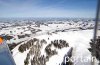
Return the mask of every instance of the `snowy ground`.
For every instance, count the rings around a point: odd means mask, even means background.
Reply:
[[[80,56],[84,57],[88,58],[87,57],[91,58],[91,55],[89,51],[88,50],[89,46],[90,48],[89,44],[90,40],[91,39],[93,34],[93,30],[84,30],[82,31],[72,31],[64,32],[60,32],[56,34],[48,35],[44,35],[38,36],[35,38],[42,39],[46,39],[46,41],[49,37],[48,44],[51,40],[58,39],[62,39],[66,40],[69,44],[71,46],[68,48],[64,48],[60,50],[58,48],[57,52],[58,50],[58,54],[51,57],[50,60],[45,64],[48,65],[59,65],[59,62],[60,64],[63,60],[64,55],[66,54],[69,48],[72,47],[74,48],[73,55],[73,57],[80,57],[78,56],[82,57]],[[17,65],[21,65],[19,64],[23,65],[23,59],[27,56],[25,56],[27,52],[27,51],[23,53],[22,54],[18,52],[17,53],[19,54],[14,53],[14,56],[13,56],[15,60],[16,64]],[[83,63],[79,62],[75,62],[75,65],[81,65],[79,64],[86,65]],[[43,49],[41,50],[42,54],[46,55],[45,54]],[[19,50],[15,49],[12,51],[15,52]],[[88,62],[88,65],[91,63],[89,62]],[[45,44],[44,47],[43,48],[45,48]],[[18,58],[22,57],[21,58],[21,59]]]
[[[66,40],[69,43],[70,47],[73,47],[74,48],[74,51],[73,51],[73,57],[83,57],[83,58],[86,58],[89,57],[91,59],[91,55],[90,52],[87,50],[90,46],[89,46],[90,39],[92,39],[93,36],[92,36],[93,35],[93,30],[75,31],[74,32],[73,31],[65,32],[63,33],[61,32],[57,34],[54,34],[54,36],[53,35],[51,37],[49,37],[52,41],[53,39],[63,39]],[[59,57],[59,55],[58,56],[54,56],[54,57],[51,61],[50,63],[53,63],[53,61],[52,60],[55,59],[55,57],[57,58],[54,62],[57,62],[58,63],[57,60],[60,62],[62,57]],[[75,62],[75,65],[80,65],[81,64],[81,65],[85,65],[84,62],[82,63],[81,62]],[[64,51],[63,53],[66,53],[67,50]],[[52,64],[52,65],[58,65],[58,64]],[[88,62],[89,64],[86,64],[89,65],[90,64],[90,62]],[[59,61],[60,58],[60,61]],[[77,60],[80,61],[80,60]],[[49,65],[49,63],[48,64]],[[43,37],[42,38],[43,38]],[[62,53],[62,52],[61,52]],[[83,60],[84,61],[84,60]]]
[[[19,45],[20,47],[22,43],[23,44],[33,38],[36,38],[40,40],[45,39],[47,42],[47,44],[43,44],[42,48],[40,49],[41,53],[41,55],[42,55],[46,56],[45,49],[45,47],[49,44],[50,44],[51,41],[56,40],[61,40],[59,39],[65,40],[69,43],[69,47],[65,47],[61,49],[57,49],[55,50],[59,53],[55,55],[54,55],[49,58],[49,61],[46,62],[46,65],[58,65],[62,63],[63,59],[63,58],[67,52],[68,52],[71,47],[73,47],[72,57],[74,60],[74,56],[76,58],[78,58],[78,62],[77,60],[73,62],[74,64],[75,65],[90,65],[91,63],[89,59],[89,62],[85,61],[84,60],[84,58],[88,58],[87,57],[91,59],[91,54],[88,50],[89,46],[90,47],[89,43],[93,36],[93,29],[92,29],[94,25],[92,20],[92,22],[84,22],[81,20],[80,19],[78,23],[74,22],[71,20],[70,22],[66,22],[58,23],[57,22],[50,24],[46,23],[42,24],[37,25],[39,24],[32,23],[31,26],[29,23],[28,25],[24,23],[23,26],[21,23],[21,26],[13,26],[13,27],[11,26],[15,24],[14,23],[10,25],[10,24],[6,23],[8,24],[8,27],[6,28],[2,28],[3,25],[4,27],[4,23],[0,23],[2,24],[0,27],[1,31],[0,29],[0,35],[9,35],[14,37],[6,42],[9,43],[17,43],[23,41],[25,42],[23,42],[18,45],[12,50],[13,54],[13,57],[15,61],[16,65],[24,65],[24,61],[26,58],[28,52],[29,54],[30,49],[29,49],[22,53],[18,51]],[[20,39],[19,40],[18,35],[26,35],[24,34],[28,34],[30,35],[29,37],[25,37]],[[83,60],[82,60],[83,62],[80,61],[81,59],[77,57],[84,57]],[[51,49],[53,50],[56,48],[52,46]],[[29,64],[30,65],[31,65],[30,61]]]

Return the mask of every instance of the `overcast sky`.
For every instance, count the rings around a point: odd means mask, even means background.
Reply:
[[[83,17],[88,18],[93,17],[91,18],[95,17],[97,2],[97,0],[0,0],[0,17]]]

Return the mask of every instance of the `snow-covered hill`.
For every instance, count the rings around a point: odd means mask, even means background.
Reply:
[[[82,57],[81,56],[88,58],[87,57],[91,58],[91,55],[89,51],[88,52],[88,48],[91,46],[89,46],[89,42],[92,37],[93,31],[91,30],[85,30],[83,31],[72,31],[64,32],[60,32],[56,34],[48,35],[47,34],[43,35],[41,35],[34,38],[36,38],[40,40],[45,39],[47,42],[47,44],[43,44],[40,50],[41,51],[41,55],[47,56],[46,55],[45,48],[49,43],[50,45],[50,42],[54,40],[58,40],[62,39],[67,41],[69,43],[69,47],[65,47],[61,49],[56,49],[53,45],[51,48],[53,51],[55,48],[58,53],[59,54],[54,55],[51,57],[50,57],[49,61],[46,62],[46,65],[57,65],[61,64],[61,63],[63,60],[64,55],[68,52],[69,48],[72,47],[74,48],[73,55],[75,57],[80,57],[78,56]],[[22,53],[18,51],[18,49],[20,45],[19,45],[13,49],[13,56],[17,65],[24,65],[24,61],[28,52],[30,51],[28,50],[26,50],[26,51]],[[79,62],[75,63],[77,62],[74,63],[76,64]],[[48,39],[49,37],[49,41]],[[30,63],[28,64],[30,65]]]
[[[27,22],[27,20],[20,20],[22,21],[19,25],[18,21],[17,23],[13,23],[11,22],[9,23],[5,22],[7,23],[2,22],[0,26],[0,35],[6,36],[7,38],[7,43],[11,44],[16,43],[14,44],[19,44],[12,50],[12,54],[14,59],[16,63],[16,65],[61,65],[63,61],[65,55],[69,52],[70,48],[73,48],[72,55],[73,59],[75,57],[81,57],[87,58],[87,57],[91,59],[91,54],[88,50],[89,46],[90,47],[89,43],[93,36],[93,29],[94,25],[93,20],[85,20],[81,19],[77,20],[73,19],[71,20],[60,20],[62,21],[54,20],[46,20],[46,22],[40,21],[39,19],[39,22],[36,22],[36,20],[30,21],[32,22]],[[80,58],[78,58],[78,62],[74,61],[73,62],[74,64],[79,65],[86,65],[84,64],[90,65],[90,61],[88,62],[82,63],[84,62],[79,62],[80,60]]]

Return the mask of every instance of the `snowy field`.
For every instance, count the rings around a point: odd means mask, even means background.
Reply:
[[[90,40],[91,39],[93,34],[93,30],[86,30],[82,31],[73,31],[75,32],[71,31],[65,32],[64,33],[60,32],[58,34],[46,35],[37,36],[36,38],[41,39],[46,39],[47,40],[49,36],[49,39],[51,39],[47,41],[48,43],[49,44],[51,40],[58,39],[63,39],[67,41],[69,43],[70,47],[73,47],[74,48],[73,55],[75,57],[80,57],[78,56],[82,57],[81,56],[88,58],[87,57],[91,58],[91,54],[88,50],[88,48],[90,48],[89,44]],[[47,65],[59,65],[63,60],[64,55],[66,54],[69,48],[64,48],[60,50],[58,49],[57,48],[58,54],[53,56],[52,56],[46,64]],[[29,51],[27,51],[23,53],[19,53],[18,50],[18,46],[14,49],[13,50],[13,54],[14,52],[13,56],[17,65],[21,65],[19,64],[24,65],[24,63],[23,63],[26,56],[26,53]],[[43,49],[41,49],[42,54],[41,52],[42,56],[44,54],[45,56],[44,47],[45,49],[45,44]],[[84,65],[84,63],[79,63],[79,64],[82,64]],[[75,61],[75,65],[76,64],[78,64],[78,63],[78,62],[76,63]],[[91,63],[89,61],[89,64],[88,65]],[[52,48],[53,50],[53,47]]]
[[[9,22],[11,23],[4,23],[2,22],[0,26],[0,35],[7,36],[8,36],[7,42],[8,44],[12,44],[14,43],[19,45],[15,46],[12,50],[11,49],[13,57],[15,61],[16,65],[33,65],[38,63],[42,63],[41,65],[61,65],[64,59],[64,57],[69,51],[70,48],[73,48],[72,55],[73,58],[78,58],[78,62],[77,60],[73,61],[73,64],[76,65],[90,65],[91,63],[91,61],[85,62],[84,59],[82,63],[78,57],[88,58],[87,57],[91,60],[91,54],[88,50],[88,48],[90,48],[89,42],[91,41],[89,40],[93,38],[93,29],[94,25],[93,20],[85,20],[84,22],[83,18],[81,21],[80,19],[76,21],[78,22],[73,22],[76,20],[62,21],[58,22],[56,21],[52,21],[52,23],[50,23],[51,21],[47,23],[48,22],[39,23],[31,21],[33,22],[30,22],[22,21],[21,24],[15,23],[16,24]],[[57,47],[55,44],[52,43],[56,43],[54,41],[58,42],[57,43]],[[44,60],[40,60],[36,58],[41,58]],[[39,65],[41,64],[37,64]],[[48,54],[49,53],[51,54]]]

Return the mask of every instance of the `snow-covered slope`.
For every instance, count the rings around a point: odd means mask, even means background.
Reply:
[[[22,42],[19,44],[12,50],[13,54],[12,54],[14,59],[16,63],[16,65],[40,65],[41,62],[41,65],[60,65],[63,61],[65,55],[66,55],[70,48],[73,48],[72,57],[81,57],[87,58],[88,56],[91,60],[91,54],[88,50],[88,48],[91,46],[89,45],[90,39],[92,39],[94,23],[90,21],[85,22],[83,19],[81,20],[82,19],[75,21],[74,20],[64,21],[59,21],[61,22],[55,21],[49,21],[49,20],[46,22],[38,22],[34,21],[30,22],[25,22],[24,20],[19,24],[13,23],[8,26],[4,25],[4,23],[2,23],[1,22],[0,29],[0,35],[5,35],[13,37],[9,40],[7,40],[7,43],[16,43]],[[90,65],[90,61],[85,63],[81,62],[80,63],[80,58],[78,60],[78,62],[73,60],[74,65],[86,65],[84,64]],[[58,44],[54,45],[55,41]],[[9,24],[8,23],[5,23],[5,24]],[[61,44],[60,42],[61,40]]]
[[[58,34],[46,35],[48,34],[37,36],[36,38],[41,40],[44,39],[47,41],[47,44],[43,45],[43,46],[41,50],[41,55],[45,55],[46,53],[45,54],[45,49],[46,45],[48,45],[52,40],[59,39],[57,40],[61,39],[66,40],[69,44],[69,48],[63,48],[60,50],[61,49],[56,49],[58,52],[58,54],[51,57],[47,63],[46,61],[46,65],[57,65],[61,64],[61,63],[63,60],[64,55],[65,55],[70,47],[73,47],[74,49],[73,53],[73,57],[80,57],[78,56],[82,57],[81,56],[88,58],[87,57],[91,58],[91,55],[89,51],[88,52],[88,48],[91,46],[89,46],[89,42],[92,37],[93,33],[93,30],[85,30],[81,31],[75,31],[61,32],[56,33]],[[25,53],[15,52],[18,51],[18,46],[14,49],[13,50],[13,56],[17,65],[24,64],[23,60],[25,60],[26,54],[27,53],[29,53],[27,51],[23,52]],[[75,64],[80,64],[77,62],[75,62]],[[51,48],[54,49],[54,47]],[[48,39],[49,37],[49,41]],[[21,56],[21,60],[20,58]],[[84,65],[84,63],[82,64]]]

